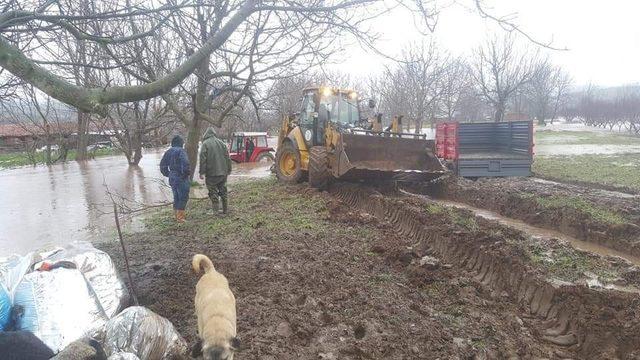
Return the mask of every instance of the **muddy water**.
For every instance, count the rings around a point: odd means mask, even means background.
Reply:
[[[567,242],[575,248],[581,250],[586,251],[604,256],[616,256],[624,259],[636,265],[640,265],[640,258],[591,242],[588,242],[576,239],[560,232],[548,229],[536,227],[519,220],[504,217],[496,213],[491,211],[470,206],[465,204],[447,200],[435,199],[430,199],[442,205],[452,207],[469,210],[477,216],[487,219],[496,221],[501,224],[507,226],[520,230],[535,238],[555,238]]]
[[[584,251],[586,251],[604,256],[616,256],[624,259],[631,263],[640,266],[640,258],[591,242],[582,241],[557,231],[533,226],[517,219],[508,218],[486,209],[477,208],[466,204],[448,200],[433,198],[404,191],[402,192],[408,195],[424,197],[432,201],[444,206],[452,207],[469,210],[477,216],[490,220],[496,221],[502,225],[511,227],[519,230],[535,238],[541,238],[546,239],[555,238],[566,242],[575,248]]]
[[[78,240],[86,240],[94,242],[115,240],[112,209],[106,190],[130,200],[128,204],[133,208],[138,208],[142,205],[152,205],[171,201],[171,191],[165,178],[160,174],[158,165],[164,149],[147,151],[138,167],[130,167],[123,156],[109,156],[82,163],[72,162],[50,166],[26,167],[0,171],[0,257],[15,253],[24,253],[45,245],[63,244]],[[269,176],[269,164],[236,164],[229,180],[231,182],[243,179]],[[129,231],[139,230],[142,226],[141,218],[137,217],[125,221],[125,225]],[[195,196],[206,196],[202,187]]]
[[[611,155],[635,153],[640,153],[640,145],[625,145],[603,144],[536,144],[535,150],[535,154],[542,156],[557,156],[561,155],[563,156],[595,154],[604,155]]]

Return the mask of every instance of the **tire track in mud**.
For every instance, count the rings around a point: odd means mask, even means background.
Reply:
[[[579,240],[595,243],[640,258],[640,208],[635,196],[625,197],[615,194],[569,184],[546,181],[539,179],[502,179],[496,178],[473,181],[456,178],[450,178],[427,185],[410,186],[411,191],[441,199],[460,202],[479,208],[491,210],[503,216],[520,220],[532,225],[543,227],[561,232]],[[603,212],[616,217],[615,221],[604,219],[591,211]],[[554,205],[544,204],[545,200],[557,201]]]
[[[491,291],[496,296],[506,295],[523,309],[527,315],[538,319],[539,337],[557,345],[569,347],[584,356],[591,357],[595,354],[603,358],[632,358],[640,355],[640,301],[636,294],[588,288],[570,283],[547,279],[542,271],[528,263],[521,254],[514,253],[505,243],[504,239],[493,238],[489,235],[484,239],[479,239],[477,234],[461,231],[451,231],[442,225],[442,218],[430,216],[412,202],[393,196],[385,196],[373,189],[349,184],[338,184],[331,190],[331,194],[343,202],[382,221],[389,221],[401,235],[409,237],[427,252],[433,252],[444,260],[468,271],[473,278]]]

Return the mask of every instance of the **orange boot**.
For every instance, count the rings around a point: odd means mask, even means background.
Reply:
[[[180,223],[184,223],[185,221],[186,216],[185,215],[185,210],[177,210],[177,221]]]

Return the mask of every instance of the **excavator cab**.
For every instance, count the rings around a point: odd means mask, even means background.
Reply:
[[[394,118],[395,125],[382,131],[380,116],[371,120],[361,116],[358,94],[354,91],[337,89],[329,87],[305,88],[302,98],[300,111],[297,115],[285,117],[280,131],[276,156],[275,170],[279,179],[286,182],[300,182],[307,176],[312,187],[325,188],[332,179],[365,180],[395,180],[418,181],[431,179],[441,176],[446,170],[434,154],[434,142],[426,139],[424,135],[403,133],[398,125],[401,117]]]

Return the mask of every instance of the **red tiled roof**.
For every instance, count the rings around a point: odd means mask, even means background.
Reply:
[[[40,136],[45,135],[45,130],[43,126],[37,126],[33,124],[0,124],[0,137],[17,137]],[[66,123],[59,123],[50,124],[51,133],[56,134],[70,134],[76,131],[77,124],[71,122]]]

